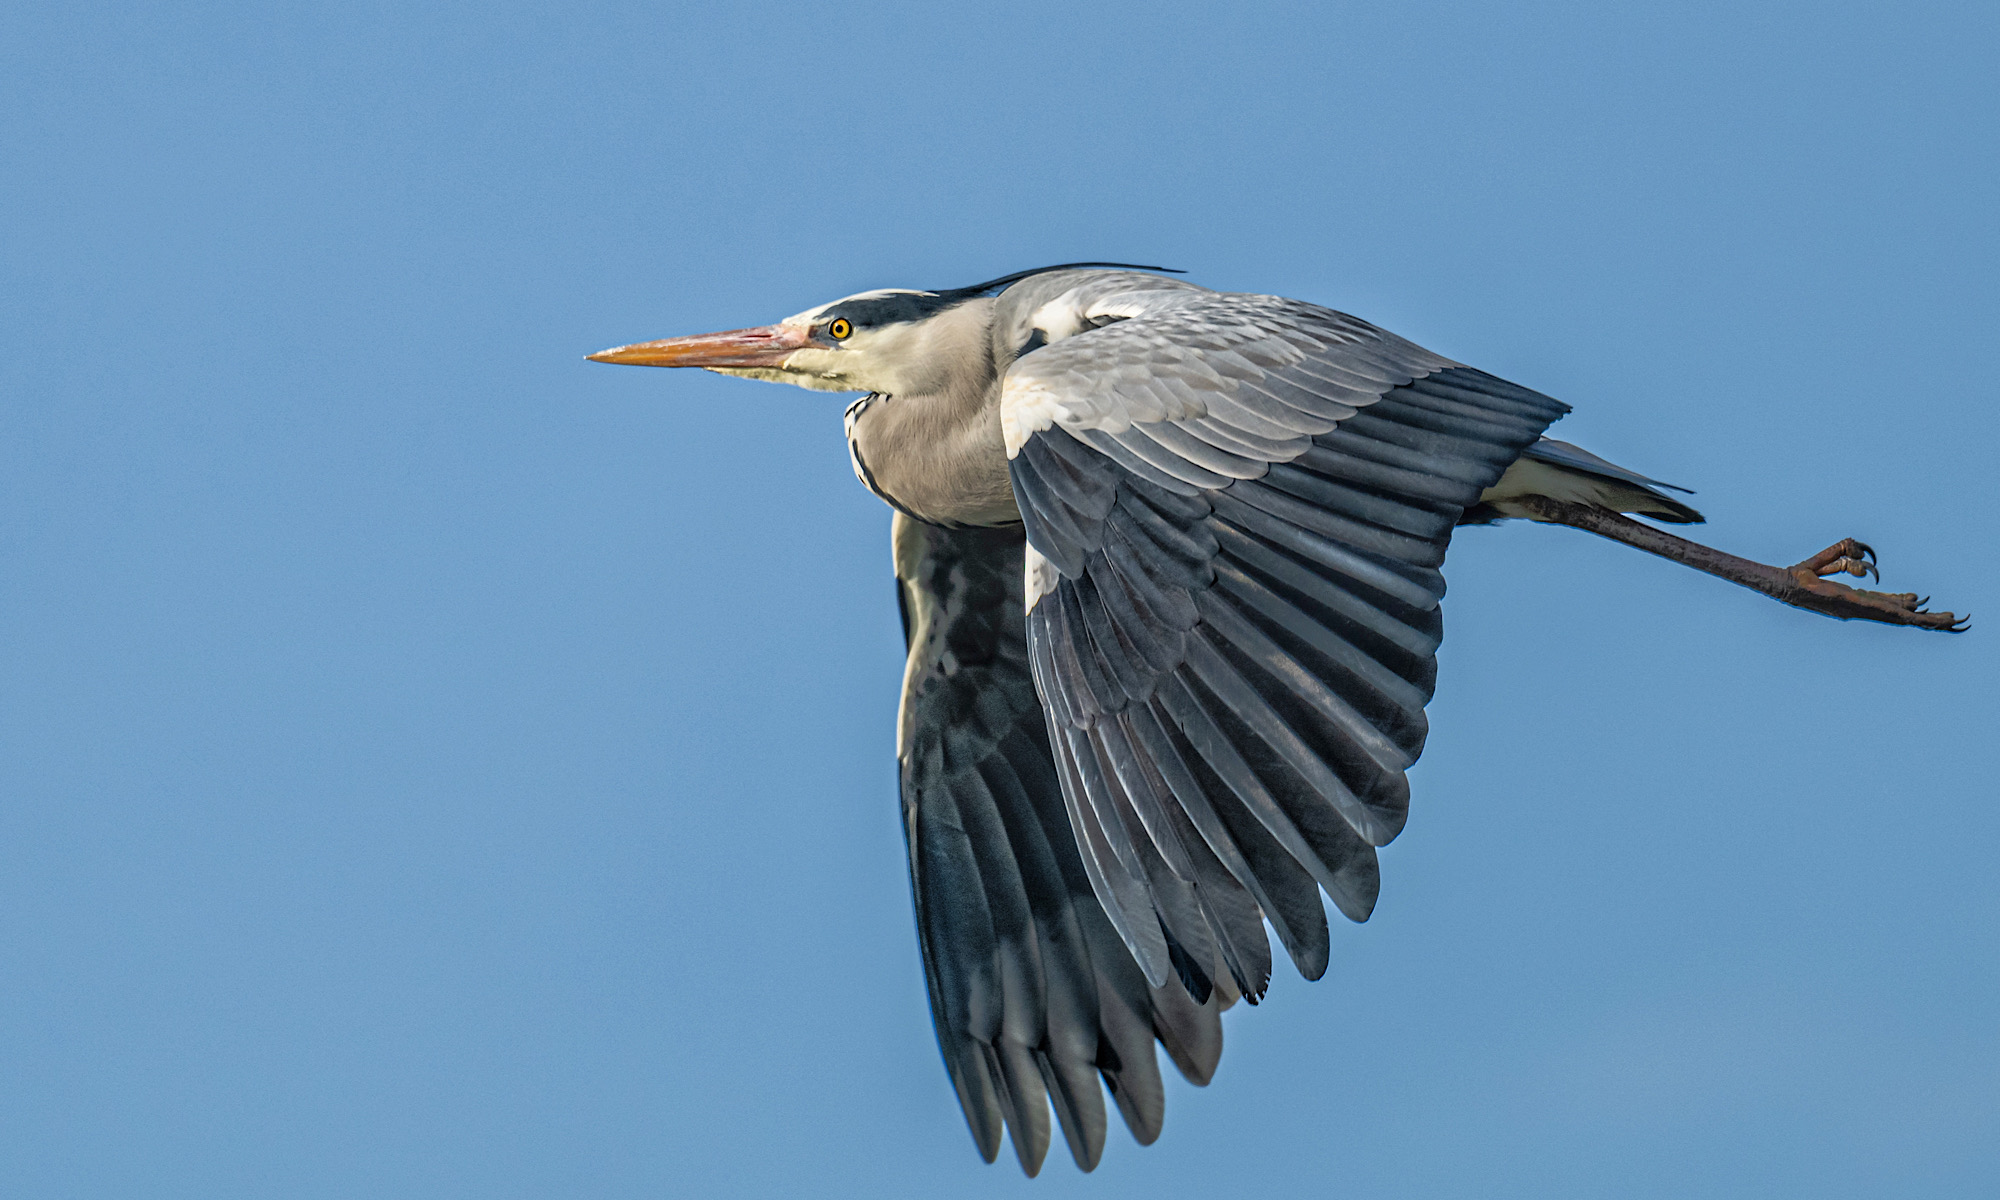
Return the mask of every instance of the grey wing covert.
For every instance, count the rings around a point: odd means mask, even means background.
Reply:
[[[1005,384],[1013,484],[1031,548],[1029,646],[1084,867],[1110,918],[1153,984],[1175,976],[1198,998],[1223,979],[1254,1002],[1269,980],[1266,917],[1306,978],[1318,978],[1330,955],[1321,888],[1350,920],[1369,916],[1380,887],[1376,851],[1402,829],[1410,795],[1405,773],[1424,746],[1445,587],[1438,569],[1459,516],[1567,407],[1545,396],[1451,362],[1344,314],[1279,298],[1164,292],[1159,306],[1038,349],[1014,363]]]

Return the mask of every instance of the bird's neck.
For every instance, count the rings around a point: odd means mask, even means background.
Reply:
[[[942,367],[920,379],[918,390],[880,392],[855,403],[848,411],[847,431],[856,474],[871,491],[906,514],[929,523],[948,526],[992,526],[1018,523],[999,419],[999,375],[989,343],[991,301],[965,305],[963,315],[935,331],[931,354]]]

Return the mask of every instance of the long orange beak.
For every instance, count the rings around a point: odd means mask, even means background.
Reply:
[[[808,327],[774,325],[645,342],[612,348],[587,356],[588,360],[617,364],[668,367],[779,367],[790,354],[812,343]]]

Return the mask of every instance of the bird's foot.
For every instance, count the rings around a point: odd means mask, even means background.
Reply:
[[[1837,543],[1786,570],[1802,596],[1788,602],[1843,619],[1860,619],[1951,632],[1964,632],[1970,619],[1948,612],[1934,613],[1923,610],[1929,598],[1910,593],[1893,594],[1855,588],[1827,578],[1839,574],[1879,579],[1875,553],[1870,546],[1850,538]]]

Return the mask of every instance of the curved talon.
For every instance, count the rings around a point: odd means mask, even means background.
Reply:
[[[1849,539],[1864,558],[1872,562],[1877,560],[1877,555],[1873,548],[1869,545],[1853,539]]]

